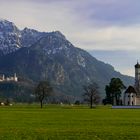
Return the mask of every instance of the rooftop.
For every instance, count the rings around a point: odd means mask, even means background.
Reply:
[[[125,92],[126,93],[136,93],[137,95],[137,93],[134,87],[133,86],[129,86]]]

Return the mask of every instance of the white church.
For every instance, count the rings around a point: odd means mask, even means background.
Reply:
[[[137,61],[137,64],[135,66],[135,82],[134,86],[129,86],[124,93],[124,95],[123,104],[126,105],[131,106],[136,105],[140,105],[140,65]]]

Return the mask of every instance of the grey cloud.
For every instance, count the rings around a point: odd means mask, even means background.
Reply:
[[[19,0],[0,0],[1,4],[4,3],[15,3],[15,5],[25,3],[29,3],[35,5],[46,5],[53,4],[54,6],[59,5],[57,6],[62,6],[62,8],[71,9],[72,14],[74,14],[78,16],[80,18],[84,20],[88,20],[90,22],[91,26],[96,24],[97,25],[119,25],[123,25],[136,24],[140,22],[140,1],[138,0]]]
[[[92,20],[90,21],[99,25],[123,25],[136,24],[140,22],[140,1],[138,0],[108,0],[104,1],[100,0],[89,0],[89,2],[86,6],[81,8],[81,13],[86,15],[88,20]]]

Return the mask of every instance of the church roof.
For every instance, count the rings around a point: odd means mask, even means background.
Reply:
[[[129,86],[125,92],[126,93],[136,93],[137,95],[137,93],[134,87],[133,86]]]
[[[137,65],[136,63],[135,68],[140,68],[140,65],[137,61]]]

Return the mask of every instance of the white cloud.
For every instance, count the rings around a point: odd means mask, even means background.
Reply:
[[[135,26],[136,25],[132,26],[123,27],[119,26],[117,27],[115,26],[98,28],[97,27],[92,29],[93,28],[87,28],[82,30],[82,28],[73,33],[73,35],[71,35],[72,39],[70,40],[75,40],[73,41],[77,43],[77,46],[79,46],[85,49],[94,50],[94,49],[101,50],[138,50],[140,51],[140,38],[139,40],[140,34],[140,26]]]

